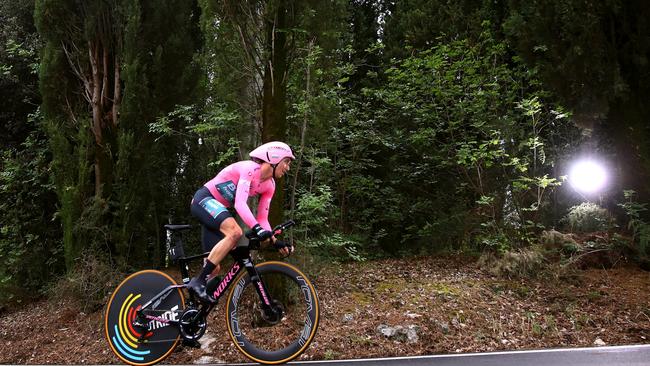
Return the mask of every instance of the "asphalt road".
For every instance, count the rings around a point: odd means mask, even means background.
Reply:
[[[442,355],[392,358],[326,361],[292,362],[287,365],[324,366],[339,366],[343,365],[358,366],[486,366],[603,366],[650,366],[650,345],[637,345],[635,346],[622,346],[541,350],[502,352]]]

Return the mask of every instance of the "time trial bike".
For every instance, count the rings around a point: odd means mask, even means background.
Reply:
[[[208,281],[206,288],[216,301],[227,295],[225,312],[228,333],[238,350],[251,360],[264,364],[281,364],[296,358],[307,349],[314,337],[319,323],[320,309],[316,290],[306,275],[293,265],[279,261],[271,261],[255,264],[250,252],[261,248],[259,240],[251,230],[245,234],[248,239],[247,245],[235,247],[230,253],[235,262],[221,279]],[[203,302],[185,287],[190,280],[189,263],[207,257],[208,253],[185,257],[181,232],[190,228],[190,225],[165,225],[168,235],[168,255],[178,264],[183,284],[177,284],[173,278],[163,272],[155,270],[143,270],[129,276],[116,288],[107,304],[105,314],[105,334],[111,349],[120,360],[132,365],[149,365],[157,363],[168,357],[180,342],[192,346],[197,346],[207,327],[207,316],[216,304]],[[295,224],[292,220],[273,228],[276,236]]]

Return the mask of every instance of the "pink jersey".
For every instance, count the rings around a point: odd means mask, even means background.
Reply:
[[[271,178],[264,181],[260,181],[261,168],[260,164],[250,161],[241,161],[230,165],[223,169],[212,179],[206,183],[204,185],[218,201],[227,207],[234,207],[237,212],[246,225],[252,228],[255,224],[259,223],[264,229],[271,230],[268,218],[270,203],[275,190],[275,181]],[[254,217],[247,203],[248,198],[256,195],[260,195],[257,213],[257,217]]]

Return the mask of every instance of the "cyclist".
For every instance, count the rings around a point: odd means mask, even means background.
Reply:
[[[274,237],[268,219],[269,208],[275,189],[275,179],[281,178],[290,168],[290,164],[295,158],[289,146],[282,142],[274,141],[263,144],[249,153],[251,160],[240,161],[224,168],[212,179],[195,192],[191,205],[191,213],[201,222],[203,250],[210,253],[200,274],[189,282],[188,287],[203,301],[214,302],[212,296],[206,292],[206,284],[208,276],[219,272],[221,262],[230,250],[234,249],[242,234],[242,230],[228,209],[233,208],[246,225],[252,229],[262,242],[270,239],[276,249],[285,256],[293,253],[293,247],[287,243]],[[247,203],[248,197],[260,195],[256,216],[253,215]]]

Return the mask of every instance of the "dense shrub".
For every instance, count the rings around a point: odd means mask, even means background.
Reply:
[[[496,276],[515,277],[536,277],[546,270],[544,250],[540,247],[534,246],[527,248],[507,252],[500,254],[495,254],[491,252],[487,252],[481,256],[478,263],[479,267]]]
[[[583,233],[598,231],[605,231],[611,229],[614,224],[614,220],[611,214],[605,209],[594,203],[588,202],[584,202],[579,205],[573,206],[562,220],[572,232]]]
[[[50,159],[42,133],[36,130],[17,148],[3,150],[0,159],[0,307],[40,295],[40,291],[44,284],[48,283],[50,278],[64,272],[63,253],[60,224],[56,214],[57,210],[54,188],[49,178],[50,167]]]
[[[105,304],[110,291],[116,287],[123,278],[123,274],[112,265],[109,258],[96,251],[86,249],[78,259],[74,269],[67,275],[63,277],[50,289],[49,294],[54,300],[67,300],[76,303],[82,311],[87,312],[96,310]]]
[[[647,262],[650,255],[650,224],[642,219],[642,215],[647,209],[647,203],[640,203],[635,200],[636,192],[627,189],[624,193],[627,202],[618,205],[622,207],[629,218],[628,229],[632,231],[634,241],[637,245],[638,254],[644,262]]]

